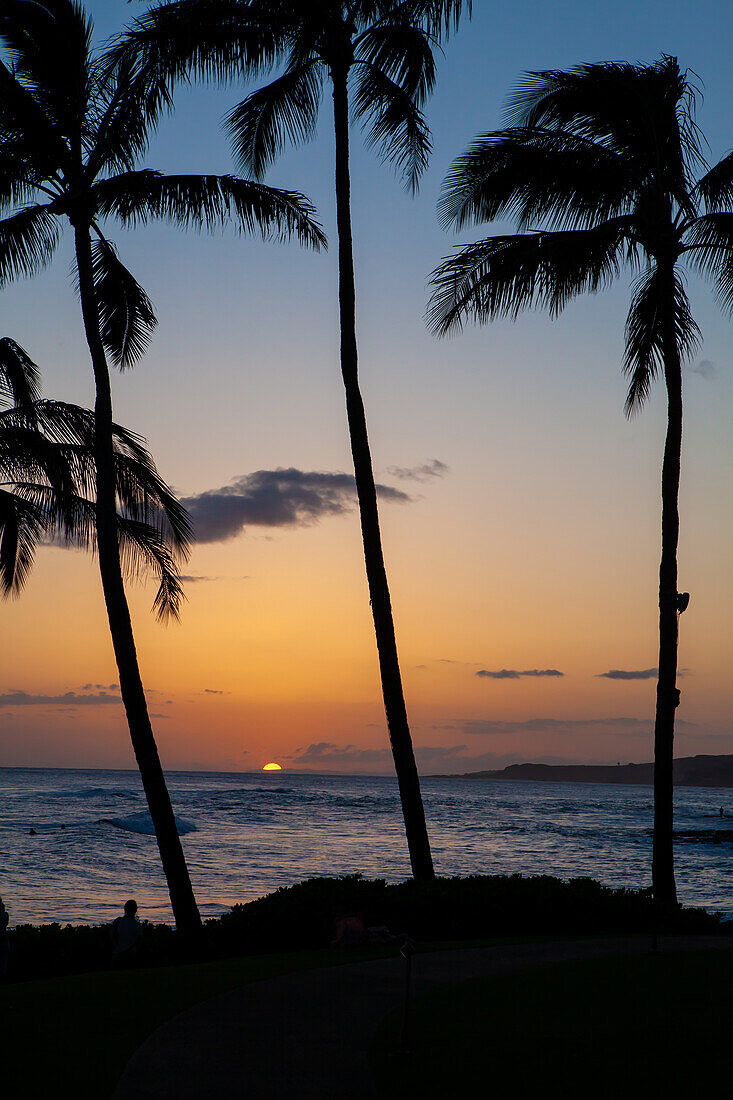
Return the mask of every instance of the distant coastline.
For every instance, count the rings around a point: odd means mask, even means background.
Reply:
[[[652,785],[654,766],[652,762],[619,765],[550,765],[527,762],[520,764],[514,764],[500,770],[434,775],[430,778],[451,778],[484,779],[508,781],[533,781]],[[674,785],[679,786],[733,788],[733,755],[700,755],[692,757],[680,758],[674,760]]]

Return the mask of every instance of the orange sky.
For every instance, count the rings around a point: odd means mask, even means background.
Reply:
[[[605,761],[650,760],[655,681],[602,678],[610,670],[643,671],[656,665],[659,484],[665,413],[661,389],[634,422],[624,420],[623,330],[630,289],[625,277],[608,293],[576,302],[556,322],[534,314],[437,342],[423,326],[427,274],[456,242],[437,226],[435,204],[445,170],[476,133],[500,125],[503,99],[523,70],[608,58],[652,59],[664,49],[701,74],[706,90],[697,117],[716,160],[733,146],[730,5],[720,5],[714,20],[701,20],[690,5],[669,21],[667,4],[596,3],[593,20],[572,0],[567,21],[521,1],[498,16],[479,4],[469,32],[460,32],[439,62],[437,91],[428,111],[436,151],[418,197],[410,197],[354,136],[353,185],[361,372],[377,480],[407,493],[409,502],[382,504],[384,542],[408,706],[423,771],[465,771],[518,759]],[[161,629],[149,613],[154,589],[130,588],[143,674],[164,762],[174,768],[259,769],[267,760],[323,770],[390,770],[357,516],[348,510],[307,525],[248,524],[238,535],[194,548],[182,623]],[[350,461],[337,357],[335,248],[321,257],[225,235],[210,239],[152,226],[136,234],[112,233],[121,254],[154,300],[160,322],[148,354],[135,371],[114,378],[116,416],[148,438],[162,472],[184,497],[219,488],[259,471],[349,472]],[[133,760],[119,702],[98,701],[117,681],[94,561],[76,553],[44,548],[22,599],[0,605],[0,764],[132,767]],[[681,503],[680,587],[693,595],[681,624],[678,754],[732,752],[733,375],[730,328],[704,284],[691,277],[688,290],[705,342],[685,374],[685,433]],[[3,327],[40,363],[47,395],[90,404],[93,391],[69,267],[68,240],[48,273],[3,291]],[[147,163],[172,170],[231,171],[228,147],[215,123],[236,100],[233,89],[181,94],[178,115],[163,125]],[[267,180],[311,195],[333,242],[332,153],[327,128],[314,145],[285,155]],[[557,669],[563,676],[498,679],[476,673]],[[434,460],[446,465],[442,476],[399,477]]]

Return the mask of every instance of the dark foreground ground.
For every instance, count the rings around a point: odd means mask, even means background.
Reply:
[[[373,1098],[471,1096],[491,1091],[496,1097],[546,1095],[621,1097],[721,1095],[726,1079],[732,1011],[733,953],[726,940],[708,937],[661,937],[657,954],[648,936],[489,944],[474,948],[422,950],[414,957],[407,1050],[403,1044],[405,961],[391,949],[359,948],[290,953],[161,969],[87,974],[0,988],[0,1016],[3,1022],[3,1094],[9,1096],[83,1100],[224,1097]]]

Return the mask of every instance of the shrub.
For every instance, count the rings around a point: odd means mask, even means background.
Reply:
[[[727,931],[718,918],[702,909],[675,907],[655,912],[649,891],[609,888],[587,877],[566,882],[550,876],[479,876],[443,878],[422,885],[410,880],[394,885],[356,875],[313,879],[277,891],[249,903],[236,905],[220,918],[206,921],[197,957],[218,958],[270,952],[326,947],[333,942],[335,920],[347,914],[359,914],[366,925],[385,925],[394,933],[406,933],[417,941],[464,940],[510,936],[650,933],[654,927],[665,933],[717,933]],[[25,979],[108,969],[112,966],[110,926],[26,925],[10,930],[10,978]],[[144,922],[143,946],[137,965],[167,965],[187,958],[171,927]]]

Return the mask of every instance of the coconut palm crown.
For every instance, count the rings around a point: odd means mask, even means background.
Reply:
[[[404,696],[381,537],[375,485],[364,408],[358,382],[354,266],[350,203],[349,118],[361,122],[368,144],[402,176],[408,188],[415,191],[431,150],[429,131],[421,109],[435,84],[434,45],[458,25],[462,11],[471,12],[470,0],[208,0],[177,0],[153,8],[135,24],[129,37],[115,48],[114,57],[136,56],[138,70],[159,93],[166,81],[194,72],[203,77],[245,77],[278,65],[280,74],[232,109],[226,121],[239,167],[259,179],[288,144],[300,144],[314,138],[325,85],[330,85],[333,101],[342,376],[344,385],[371,607],[375,629],[385,710],[399,787],[413,874],[418,879],[432,879],[434,871]]]
[[[120,368],[132,366],[144,351],[156,320],[150,300],[120,259],[104,228],[109,220],[130,228],[160,218],[183,228],[223,226],[231,222],[243,232],[297,238],[317,249],[326,243],[308,202],[300,195],[229,176],[169,175],[137,166],[163,110],[172,105],[165,88],[151,88],[124,58],[114,65],[92,47],[93,25],[75,0],[1,0],[0,15],[0,285],[20,275],[31,275],[50,261],[65,223],[73,229],[77,286],[95,382],[94,430],[96,541],[102,585],[128,725],[155,830],[177,928],[189,940],[197,939],[201,924],[147,708],[124,585],[118,520],[112,399],[108,357]]]
[[[16,341],[4,337],[0,341],[0,595],[17,597],[27,581],[38,544],[50,540],[82,549],[95,549],[94,466],[94,413],[69,403],[40,399],[37,367]],[[118,508],[118,528],[123,568],[133,578],[152,570],[160,580],[154,606],[159,619],[178,618],[183,593],[178,565],[187,558],[190,540],[190,526],[186,512],[159,475],[149,451],[138,436],[114,424],[114,447]]]
[[[682,431],[682,368],[701,338],[686,295],[683,264],[711,279],[723,308],[733,310],[733,155],[708,171],[694,117],[695,87],[674,57],[663,56],[653,64],[608,63],[527,74],[510,101],[508,128],[480,136],[448,172],[439,208],[444,225],[459,228],[503,218],[514,219],[519,232],[488,237],[460,248],[434,271],[428,321],[440,335],[458,328],[469,318],[483,323],[502,316],[516,317],[525,307],[541,307],[556,315],[579,293],[600,291],[628,268],[635,276],[626,327],[624,369],[629,379],[626,411],[629,416],[643,406],[655,377],[664,376],[668,402],[668,424],[662,474],[662,551],[659,595],[660,633],[655,735],[654,897],[660,902],[676,901],[672,843],[673,803],[672,771],[677,669],[678,613],[687,605],[677,592],[678,503]]]

